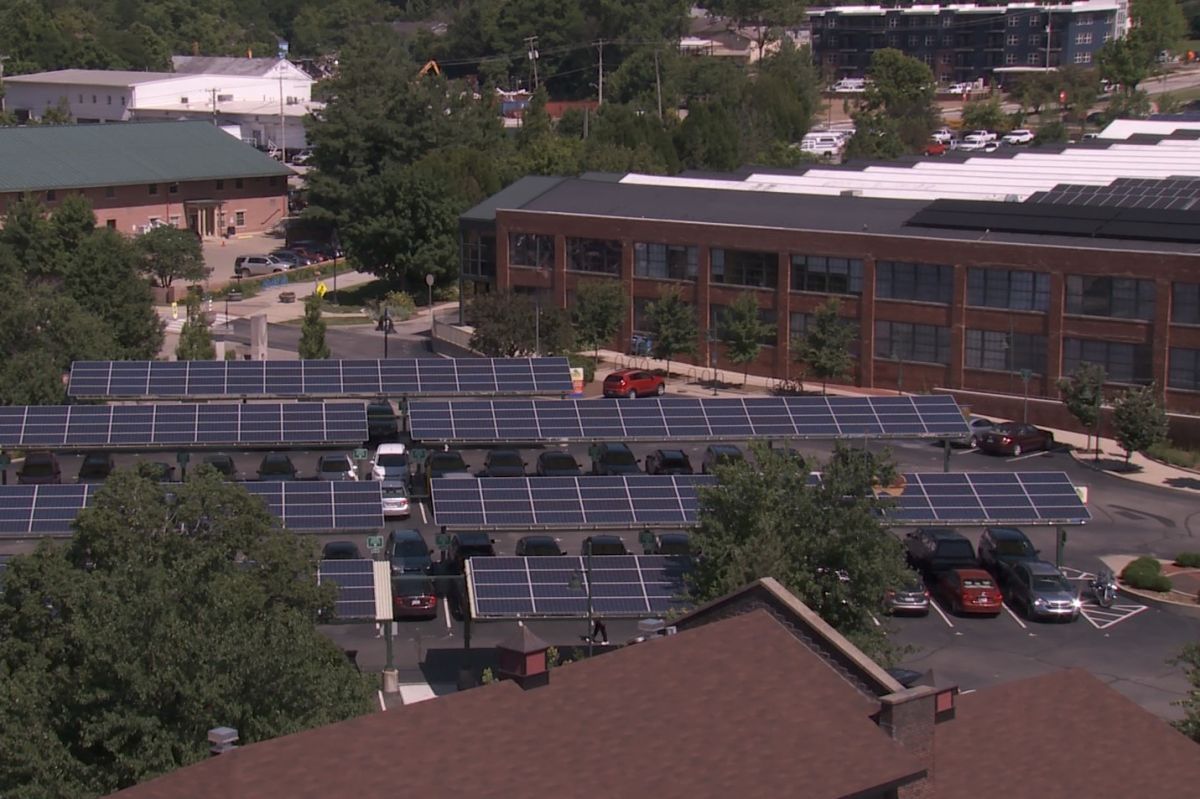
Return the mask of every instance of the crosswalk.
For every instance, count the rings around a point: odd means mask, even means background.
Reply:
[[[170,314],[165,314],[163,318],[165,322],[165,331],[171,333],[180,333],[186,320],[185,315],[181,314],[178,319],[171,318]],[[210,313],[211,321],[210,327],[214,329],[218,329],[223,327],[231,321],[237,318],[221,313]]]

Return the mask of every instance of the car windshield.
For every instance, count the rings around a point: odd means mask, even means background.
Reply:
[[[1027,542],[1019,539],[1013,540],[1001,540],[996,542],[995,547],[997,554],[1008,556],[1018,556],[1033,555],[1032,549]]]
[[[637,462],[630,450],[607,450],[603,457],[607,463],[615,465],[632,465]]]
[[[342,458],[322,458],[320,465],[320,471],[327,473],[340,473],[349,471],[350,467],[348,461]]]
[[[465,470],[466,466],[461,456],[457,453],[441,453],[431,456],[429,465],[430,471],[437,472],[442,472],[460,470]]]
[[[1071,589],[1069,584],[1064,577],[1056,575],[1034,575],[1032,579],[1033,590],[1036,592],[1059,592],[1070,593]]]
[[[523,463],[518,453],[512,452],[496,452],[491,454],[491,456],[488,461],[490,467],[502,467],[523,468]]]
[[[407,494],[406,490],[401,486],[392,487],[386,486],[381,489],[381,493],[384,498],[405,498]]]
[[[621,555],[625,554],[625,548],[621,542],[601,539],[593,539],[590,543],[592,555]],[[585,553],[588,550],[585,544]]]
[[[969,541],[964,541],[951,540],[939,542],[937,549],[937,556],[945,558],[965,558],[970,559],[975,557]]]
[[[687,460],[686,456],[679,452],[665,452],[662,459],[664,464],[673,465],[682,465],[686,464]]]
[[[107,475],[111,469],[107,458],[99,456],[89,456],[84,459],[80,469],[79,474],[83,476],[94,475]]]
[[[979,578],[967,578],[962,581],[963,588],[974,589],[986,589],[995,587],[990,580]]]
[[[55,472],[51,461],[47,458],[35,458],[27,457],[22,470],[23,474],[30,476],[50,476]]]
[[[388,453],[377,456],[376,465],[386,468],[399,468],[407,466],[407,454],[403,453]]]
[[[545,468],[560,469],[574,469],[578,467],[573,457],[564,453],[555,453],[542,456],[542,462]]]
[[[259,468],[262,473],[291,473],[292,467],[290,460],[285,457],[266,457]]]
[[[396,543],[393,552],[395,556],[406,557],[422,557],[428,555],[427,547],[420,541],[413,539],[404,539]]]
[[[561,553],[555,541],[527,541],[524,548],[525,554],[535,556],[555,556]]]

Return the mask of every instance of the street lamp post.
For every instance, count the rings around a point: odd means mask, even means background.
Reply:
[[[377,328],[383,332],[384,336],[384,347],[383,356],[385,360],[389,357],[389,335],[394,331],[394,324],[391,317],[390,308],[385,307],[379,320]]]
[[[427,273],[425,277],[425,281],[428,291],[428,304],[431,320],[430,337],[433,338],[436,328],[436,319],[434,313],[432,295],[432,291],[435,280],[433,273]]]
[[[1023,423],[1028,424],[1029,391],[1029,384],[1033,372],[1029,369],[1022,369],[1020,375],[1023,385],[1024,390],[1023,407]]]
[[[590,539],[585,547],[584,560],[584,572],[582,577],[577,570],[570,575],[568,585],[572,590],[586,589],[587,603],[587,633],[586,638],[588,646],[588,657],[592,657],[594,640],[594,613],[591,564],[592,548]]]
[[[710,365],[713,371],[712,392],[713,396],[717,396],[718,392],[717,386],[718,378],[717,372],[718,356],[716,345],[717,340],[715,330],[710,327],[708,334],[709,353]]]
[[[891,351],[891,359],[895,362],[897,370],[897,394],[903,394],[903,361],[899,352],[893,344]]]

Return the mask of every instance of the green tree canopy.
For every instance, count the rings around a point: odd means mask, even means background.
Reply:
[[[1154,386],[1137,386],[1125,390],[1113,401],[1113,422],[1117,440],[1125,451],[1127,464],[1133,452],[1144,450],[1166,440],[1168,432],[1168,418]]]
[[[868,72],[869,83],[857,108],[852,114],[857,130],[846,148],[849,157],[877,157],[894,158],[905,152],[915,152],[923,148],[933,130],[940,121],[940,112],[935,102],[935,81],[931,70],[927,65],[894,49],[886,48],[874,52]]]
[[[202,360],[213,360],[216,356],[216,351],[212,340],[209,322],[201,308],[199,298],[194,295],[189,295],[186,310],[186,319],[182,327],[176,349],[176,356],[179,361]]]
[[[493,292],[476,296],[467,307],[466,319],[474,328],[470,342],[471,347],[489,357],[510,357],[539,355],[563,355],[573,351],[574,339],[569,317],[564,311],[545,302],[539,303],[529,295],[510,292]]]
[[[1065,407],[1087,431],[1089,449],[1091,445],[1091,437],[1094,431],[1097,435],[1103,400],[1103,386],[1107,378],[1104,368],[1098,364],[1083,361],[1069,376],[1060,379],[1058,386]]]
[[[330,349],[326,341],[326,322],[322,319],[321,304],[321,299],[314,293],[305,299],[305,309],[298,349],[298,357],[305,360],[326,359],[330,357]]]
[[[1008,116],[1003,109],[999,96],[993,96],[985,99],[970,100],[965,105],[961,114],[963,129],[968,130],[1006,131],[1008,127]]]
[[[726,348],[726,355],[732,362],[743,366],[743,383],[747,382],[749,366],[758,356],[762,349],[764,338],[773,332],[771,326],[762,320],[757,299],[751,292],[744,292],[737,297],[720,320],[718,336]]]
[[[313,543],[277,527],[262,502],[204,465],[170,491],[132,472],[116,472],[78,518],[75,536],[65,545],[44,543],[35,553],[11,560],[0,596],[0,761],[0,790],[5,796],[79,798],[106,794],[208,757],[206,731],[222,724],[236,728],[246,744],[353,717],[370,710],[368,687],[337,647],[315,629],[314,620],[333,606],[330,587],[316,585]]]
[[[153,279],[158,286],[169,287],[177,278],[194,283],[204,280],[210,272],[204,261],[201,245],[196,235],[189,230],[168,226],[158,226],[140,235],[133,241],[137,252],[141,256],[140,271]]]
[[[575,292],[575,303],[571,313],[575,332],[575,341],[582,347],[593,349],[597,359],[600,346],[612,341],[619,330],[627,309],[625,294],[620,281],[610,280],[583,280],[578,283]]]
[[[667,376],[670,377],[670,362],[675,355],[695,353],[697,346],[698,328],[694,307],[686,303],[678,289],[674,287],[669,287],[661,292],[658,300],[649,304],[646,310],[647,323],[651,332],[654,357],[667,360]]]
[[[809,322],[804,336],[796,350],[797,360],[807,364],[812,373],[822,381],[822,391],[825,392],[828,381],[839,379],[848,373],[853,363],[851,345],[857,337],[857,332],[849,320],[843,319],[840,314],[841,302],[836,298],[831,298],[816,309]]]

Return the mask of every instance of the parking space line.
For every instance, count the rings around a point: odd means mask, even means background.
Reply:
[[[452,631],[452,625],[449,607],[449,602],[443,602],[442,606],[443,608],[443,614],[446,626],[447,629]]]
[[[1129,604],[1115,604],[1108,608],[1104,608],[1092,602],[1086,602],[1081,608],[1081,615],[1098,630],[1105,630],[1148,609],[1147,605]]]
[[[971,455],[982,454],[978,448],[962,448],[964,449],[952,450],[952,455],[956,456]]]
[[[1005,459],[1008,463],[1016,462],[1035,457],[1040,457],[1051,454],[1051,451],[1039,450],[1032,452],[1023,454],[1019,456],[1012,456]]]
[[[423,502],[418,501],[418,505],[422,516],[422,524],[428,524],[428,519],[426,513],[425,507]]]
[[[955,626],[948,616],[946,614],[939,606],[935,600],[931,599],[929,604],[949,627],[953,629]]]
[[[1009,615],[1022,629],[1028,629],[1026,624],[1019,617],[1006,603],[1002,603],[1002,606]]]

